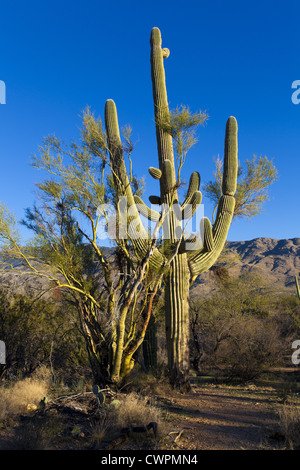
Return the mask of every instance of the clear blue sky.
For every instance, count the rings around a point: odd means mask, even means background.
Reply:
[[[133,159],[136,176],[146,176],[146,197],[158,190],[148,173],[148,167],[157,165],[150,68],[150,33],[153,26],[160,27],[164,46],[172,52],[165,62],[168,96],[171,109],[181,104],[189,105],[192,111],[206,110],[210,117],[205,127],[200,129],[199,141],[190,154],[184,173],[186,179],[193,170],[199,170],[203,183],[211,179],[214,166],[213,158],[223,154],[225,125],[228,116],[235,115],[239,125],[239,157],[241,164],[254,155],[266,155],[273,160],[281,178],[270,189],[270,201],[264,205],[264,212],[250,220],[235,221],[230,230],[228,240],[248,240],[256,237],[291,238],[300,236],[299,200],[300,156],[300,106],[292,103],[292,81],[300,79],[300,2],[295,0],[278,1],[254,0],[131,1],[69,0],[11,0],[0,4],[1,19],[0,40],[1,47],[0,78],[6,85],[6,105],[0,105],[0,198],[21,220],[25,208],[32,205],[35,198],[33,185],[40,180],[41,175],[29,165],[32,154],[36,153],[43,137],[54,133],[68,141],[78,137],[81,111],[89,104],[97,116],[103,117],[105,101],[111,97],[117,103],[120,125],[130,124],[133,129],[133,137],[137,142]],[[207,203],[204,214],[211,217],[211,207]]]

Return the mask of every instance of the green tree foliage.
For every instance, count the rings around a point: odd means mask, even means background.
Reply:
[[[275,182],[278,177],[278,173],[272,161],[266,156],[257,158],[254,154],[251,160],[246,160],[245,168],[239,166],[236,192],[235,197],[236,201],[233,218],[240,218],[245,217],[250,218],[260,213],[262,209],[263,203],[269,199],[268,191],[271,185]],[[207,183],[204,187],[204,191],[207,197],[216,205],[221,197],[222,191],[222,185],[223,175],[222,167],[223,165],[221,160],[217,157],[215,164],[214,180]]]

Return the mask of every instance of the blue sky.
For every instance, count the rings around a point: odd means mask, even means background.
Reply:
[[[273,161],[279,172],[279,179],[270,189],[270,200],[265,205],[262,214],[251,219],[235,221],[229,231],[228,240],[247,240],[258,237],[291,238],[300,236],[299,200],[300,106],[292,103],[292,82],[300,79],[300,44],[299,29],[300,5],[298,1],[254,0],[141,1],[60,0],[30,1],[11,0],[0,5],[1,22],[0,37],[1,48],[0,79],[6,83],[6,105],[0,105],[0,198],[21,220],[26,207],[32,206],[35,198],[34,185],[42,176],[29,165],[32,154],[36,153],[43,137],[54,133],[67,142],[78,137],[81,111],[89,104],[97,116],[103,117],[105,101],[111,97],[116,102],[120,125],[131,124],[136,145],[133,160],[135,174],[146,178],[146,197],[159,191],[147,171],[149,166],[157,166],[157,159],[150,68],[150,33],[153,26],[160,27],[164,46],[172,52],[165,62],[168,96],[171,109],[184,103],[193,111],[206,110],[210,117],[206,125],[199,132],[199,142],[190,153],[184,171],[187,180],[193,170],[198,170],[204,183],[212,178],[215,157],[223,155],[225,123],[229,115],[235,115],[239,126],[239,159],[241,164],[254,155],[267,155]],[[211,216],[212,207],[205,203],[205,215]]]

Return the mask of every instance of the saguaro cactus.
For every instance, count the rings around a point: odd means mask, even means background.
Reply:
[[[215,221],[213,227],[207,217],[203,218],[201,222],[203,246],[197,249],[191,249],[192,244],[182,238],[182,220],[186,215],[190,217],[201,202],[202,196],[199,190],[200,178],[198,171],[192,173],[186,198],[179,210],[168,210],[178,204],[177,184],[172,136],[165,127],[159,124],[169,116],[169,112],[163,60],[169,56],[169,49],[162,49],[161,33],[157,27],[151,30],[151,68],[159,168],[149,167],[149,174],[160,182],[160,197],[154,196],[149,197],[151,204],[160,204],[163,209],[160,213],[151,209],[139,197],[133,197],[125,167],[118,130],[116,107],[112,100],[107,101],[105,111],[108,144],[116,183],[123,187],[123,194],[127,196],[127,203],[132,215],[131,220],[136,220],[134,226],[139,228],[141,237],[135,240],[140,253],[145,256],[152,242],[144,237],[142,225],[137,211],[155,221],[161,220],[168,211],[168,224],[163,226],[165,231],[167,226],[168,234],[164,233],[164,250],[155,249],[151,258],[152,265],[158,269],[165,265],[167,266],[164,276],[164,288],[168,361],[171,383],[182,388],[188,384],[189,362],[189,296],[190,282],[213,265],[224,247],[234,210],[238,163],[237,158],[237,123],[235,117],[229,117],[226,125],[223,179],[223,194],[219,202]],[[165,263],[168,257],[169,263]]]

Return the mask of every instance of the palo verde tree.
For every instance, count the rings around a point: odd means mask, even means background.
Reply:
[[[189,383],[188,379],[189,367],[189,291],[190,285],[198,275],[211,267],[216,261],[224,246],[234,211],[238,163],[237,158],[237,123],[235,117],[229,117],[226,125],[222,193],[218,203],[216,218],[213,227],[207,217],[201,220],[202,236],[202,246],[197,245],[195,238],[184,237],[183,222],[194,214],[202,199],[199,189],[200,177],[198,171],[192,172],[186,197],[183,203],[179,205],[178,189],[181,184],[180,173],[187,150],[193,143],[193,134],[189,131],[205,119],[205,114],[191,115],[186,108],[170,113],[168,103],[163,60],[169,55],[168,49],[162,48],[161,34],[159,28],[153,28],[151,34],[151,65],[156,132],[159,168],[149,167],[149,174],[160,182],[160,196],[150,196],[150,203],[161,207],[161,211],[154,210],[143,202],[140,197],[132,194],[123,159],[122,145],[119,133],[116,105],[112,100],[107,100],[105,108],[105,122],[112,167],[121,193],[127,197],[127,208],[133,214],[127,224],[127,229],[132,230],[132,220],[135,227],[135,241],[140,255],[145,256],[153,245],[153,241],[145,239],[140,232],[142,225],[139,221],[137,211],[163,227],[163,243],[161,247],[156,246],[152,252],[150,266],[163,274],[168,360],[171,383],[184,389]],[[175,164],[174,151],[174,141],[177,160]]]
[[[278,177],[278,172],[272,161],[266,156],[262,156],[258,157],[254,155],[251,160],[246,159],[246,170],[239,165],[238,171],[238,175],[235,199],[236,200],[233,218],[238,219],[245,217],[250,218],[260,213],[264,202],[268,200],[268,192],[269,188],[275,181]],[[216,208],[222,194],[223,166],[221,159],[217,157],[215,164],[214,181],[209,181],[204,187],[204,193],[214,204]]]
[[[127,377],[133,366],[135,353],[143,341],[153,306],[161,288],[161,272],[155,272],[155,278],[148,268],[154,247],[150,247],[145,256],[141,256],[138,248],[126,237],[115,237],[113,250],[101,245],[101,223],[110,231],[121,232],[122,220],[118,219],[116,195],[118,189],[111,183],[119,178],[110,164],[107,140],[101,121],[96,119],[88,110],[84,112],[82,130],[80,140],[68,146],[52,135],[45,139],[38,154],[33,158],[33,166],[47,176],[37,187],[38,200],[33,208],[27,209],[23,222],[34,234],[33,240],[24,247],[18,237],[15,221],[4,207],[0,206],[0,222],[2,275],[11,269],[17,274],[36,276],[45,280],[44,290],[58,289],[65,300],[76,306],[78,326],[84,338],[95,382],[102,385],[109,383],[119,385]],[[125,129],[123,150],[128,152],[129,160],[132,149],[129,130]],[[127,183],[136,188],[135,195],[140,194],[141,185],[131,174]]]

